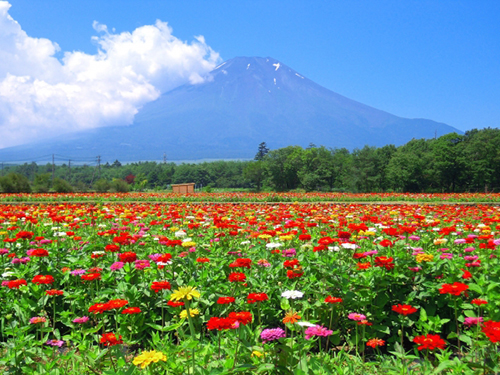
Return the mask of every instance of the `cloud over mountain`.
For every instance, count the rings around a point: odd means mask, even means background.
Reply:
[[[70,132],[105,126],[130,124],[141,106],[156,99],[163,93],[186,83],[203,83],[207,73],[213,69],[219,61],[219,55],[208,46],[201,35],[190,43],[183,42],[174,36],[168,24],[159,20],[153,25],[140,26],[132,32],[112,33],[104,26],[94,21],[94,28],[99,35],[91,37],[97,47],[96,55],[76,51],[63,53],[61,60],[54,56],[61,50],[56,43],[47,39],[30,37],[9,14],[11,4],[6,1],[0,1],[0,148],[25,143],[29,140]]]

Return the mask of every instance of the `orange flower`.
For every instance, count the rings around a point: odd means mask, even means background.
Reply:
[[[296,313],[292,311],[290,311],[286,313],[284,319],[283,318],[283,323],[289,323],[293,324],[297,322],[297,321],[301,319],[301,316],[300,316]]]

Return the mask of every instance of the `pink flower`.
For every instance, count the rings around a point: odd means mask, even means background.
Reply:
[[[87,322],[90,319],[86,316],[82,316],[84,317],[76,318],[74,319],[73,322],[74,323],[82,324]]]
[[[440,255],[440,259],[452,259],[453,255],[452,253],[444,253]]]
[[[124,266],[124,262],[115,262],[110,266],[110,270],[112,270],[113,271],[122,269]]]
[[[317,326],[307,328],[305,331],[305,338],[308,340],[313,337],[318,336],[322,336],[324,337],[329,336],[333,334],[333,331],[319,325],[315,325]]]
[[[356,321],[361,321],[366,320],[366,316],[362,314],[356,313],[350,313],[348,316],[349,319]]]
[[[464,320],[464,325],[471,326],[475,325],[479,325],[484,321],[482,317],[466,317]]]
[[[150,263],[149,260],[136,260],[135,263],[135,268],[141,270],[145,269],[146,268],[150,267]]]

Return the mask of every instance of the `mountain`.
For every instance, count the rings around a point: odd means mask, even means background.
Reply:
[[[132,125],[126,126],[101,128],[59,137],[52,140],[0,150],[0,161],[25,160],[27,155],[62,154],[75,158],[101,155],[101,160],[135,161],[140,160],[160,160],[165,152],[170,160],[189,160],[205,158],[253,158],[260,142],[265,142],[272,149],[295,145],[306,147],[311,143],[331,147],[361,148],[365,145],[378,146],[389,144],[401,145],[414,138],[430,138],[452,132],[463,133],[448,125],[424,119],[405,119],[354,101],[331,91],[317,84],[275,59],[254,57],[237,57],[223,63],[213,70],[205,83],[194,85],[185,85],[163,94],[155,101],[149,103],[139,110]]]

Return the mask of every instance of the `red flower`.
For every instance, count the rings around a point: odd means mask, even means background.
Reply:
[[[328,303],[332,304],[335,303],[341,303],[343,301],[342,298],[329,296],[325,298],[325,302]]]
[[[239,258],[229,265],[229,267],[234,268],[246,268],[250,269],[252,260],[248,258]]]
[[[284,268],[295,268],[295,267],[300,265],[300,263],[298,259],[294,259],[292,260],[285,260],[283,264]]]
[[[119,299],[114,299],[116,300],[111,300],[108,302],[109,308],[110,309],[118,309],[128,304],[129,303],[127,300]]]
[[[459,296],[462,292],[465,292],[468,288],[469,290],[469,286],[465,284],[457,282],[452,283],[454,284],[443,284],[439,290],[441,295],[442,294],[450,294],[455,296]]]
[[[461,277],[464,279],[468,279],[472,278],[472,274],[467,270],[461,269],[464,273]]]
[[[376,347],[385,345],[385,341],[381,339],[375,338],[374,338],[367,341],[366,345],[372,347],[372,348],[376,348]]]
[[[235,320],[244,325],[248,324],[248,323],[252,322],[252,314],[249,312],[232,312],[230,313],[229,314],[229,318],[231,318]]]
[[[383,240],[378,243],[383,247],[392,247],[393,245],[393,244],[390,240],[386,239]]]
[[[137,257],[136,253],[132,252],[124,252],[119,255],[120,261],[125,263],[129,263],[134,262],[137,258]]]
[[[358,321],[357,324],[358,325],[364,325],[371,326],[374,324],[372,323],[371,323],[367,320],[360,320],[362,321]]]
[[[181,301],[179,302],[172,301],[168,301],[167,304],[169,306],[173,307],[177,307],[184,306],[185,304],[185,303]]]
[[[136,314],[141,313],[141,309],[138,307],[130,307],[128,308],[123,310],[122,313],[123,314]]]
[[[170,290],[171,288],[171,284],[167,281],[156,281],[152,283],[151,288],[153,290],[157,293],[161,290],[166,290],[166,289]]]
[[[91,273],[89,274],[85,274],[81,276],[81,279],[87,281],[100,280],[101,278],[101,274],[99,273]]]
[[[104,333],[106,334],[102,334],[102,336],[100,340],[100,343],[105,345],[106,346],[112,346],[120,344],[123,344],[122,336],[120,335],[118,339],[114,333]]]
[[[365,270],[371,268],[372,266],[370,262],[358,262],[357,265],[357,269],[360,270]]]
[[[54,289],[46,291],[46,295],[56,296],[57,295],[62,295],[65,293],[61,290],[59,290]]]
[[[249,304],[253,304],[253,303],[265,301],[269,299],[266,293],[250,293],[247,297],[247,301]]]
[[[7,285],[9,289],[20,289],[18,288],[22,285],[27,285],[27,284],[26,280],[22,279],[16,279],[18,280],[13,280],[9,281]]]
[[[217,304],[229,304],[235,302],[235,298],[233,297],[219,297],[217,301]]]
[[[429,350],[435,350],[436,348],[443,349],[445,348],[446,344],[446,342],[438,335],[432,334],[428,334],[425,336],[418,336],[413,339],[413,342],[419,345],[418,350],[428,349]]]
[[[32,282],[39,285],[42,284],[51,284],[54,282],[54,278],[50,275],[36,275],[32,280]]]
[[[338,237],[344,239],[349,239],[351,237],[351,233],[344,231],[339,231],[338,233]]]
[[[471,304],[474,304],[479,306],[485,304],[489,303],[487,301],[482,299],[476,299],[478,298],[471,300]]]
[[[287,272],[287,276],[289,279],[298,278],[302,276],[303,276],[304,272],[301,272],[301,268],[297,268],[299,269],[288,270]]]
[[[25,231],[21,231],[17,233],[16,236],[17,239],[31,239],[33,237],[34,233],[32,232]]]
[[[500,322],[490,320],[483,323],[482,330],[492,343],[495,343],[500,342]]]
[[[164,254],[159,257],[158,256],[157,262],[166,263],[170,261],[172,257],[173,256],[169,253],[165,253],[167,254]]]
[[[118,252],[120,250],[120,246],[115,244],[109,244],[105,246],[105,251],[108,252]]]
[[[303,234],[299,235],[299,240],[303,241],[307,241],[311,240],[311,235],[307,234]]]
[[[93,312],[95,314],[101,314],[106,311],[110,310],[109,304],[107,303],[98,303],[91,306],[88,311],[89,313]]]
[[[47,250],[40,248],[38,249],[34,249],[30,251],[29,252],[29,256],[34,257],[44,257],[49,256],[49,252]]]
[[[407,315],[415,313],[417,310],[417,308],[413,307],[410,305],[405,305],[400,304],[392,306],[392,311],[394,311],[402,315],[407,316]]]
[[[236,324],[237,320],[233,318],[229,318],[211,317],[207,323],[207,328],[208,330],[212,330],[216,329],[218,330],[231,329],[238,328]]]
[[[391,257],[382,256],[378,257],[375,257],[375,266],[378,267],[383,267],[387,270],[390,270],[394,268],[393,258]]]
[[[201,263],[209,263],[210,261],[210,259],[208,258],[200,258],[202,257],[198,258],[197,257],[196,262]]]
[[[237,273],[235,272],[230,274],[228,279],[229,279],[230,282],[244,282],[246,279],[246,275],[243,273]]]

